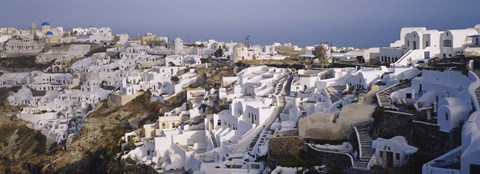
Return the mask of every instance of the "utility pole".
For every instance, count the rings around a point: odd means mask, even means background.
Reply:
[[[245,40],[245,44],[248,49],[250,43],[250,39],[251,35],[246,35]]]

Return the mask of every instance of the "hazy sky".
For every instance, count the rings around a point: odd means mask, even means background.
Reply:
[[[251,43],[290,42],[301,45],[309,45],[327,41],[338,45],[364,47],[385,46],[399,38],[400,27],[411,26],[425,26],[429,28],[441,30],[471,27],[480,22],[480,0],[242,0],[92,0],[0,0],[0,27],[12,26],[22,28],[29,28],[33,21],[39,26],[41,22],[47,21],[53,26],[63,26],[68,28],[81,26],[85,27],[92,26],[110,26],[114,33],[127,33],[134,37],[138,33],[142,34],[148,32],[170,37],[178,36],[187,41],[210,39],[229,41],[243,41],[246,34],[251,34]]]

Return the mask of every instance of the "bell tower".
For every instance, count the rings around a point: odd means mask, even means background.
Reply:
[[[31,28],[31,35],[34,36],[36,35],[36,27],[35,23],[32,23]]]

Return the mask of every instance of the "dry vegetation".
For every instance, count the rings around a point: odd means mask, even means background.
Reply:
[[[0,60],[0,70],[6,70],[12,72],[28,72],[37,70],[42,71],[50,66],[53,62],[48,63],[44,64],[40,64],[35,62],[37,57],[33,56],[25,56],[23,57],[2,58]]]
[[[304,54],[306,50],[304,49],[303,49],[299,51],[295,50],[291,47],[285,46],[276,46],[275,49],[279,54],[284,55],[290,58],[297,58],[300,56],[298,55]]]
[[[304,62],[299,60],[296,58],[287,58],[283,60],[246,60],[240,61],[243,63],[249,65],[274,65],[285,64],[289,65],[304,64]]]

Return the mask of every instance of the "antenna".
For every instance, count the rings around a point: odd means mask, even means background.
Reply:
[[[245,37],[245,44],[248,48],[250,44],[250,37],[252,36],[247,34]]]

